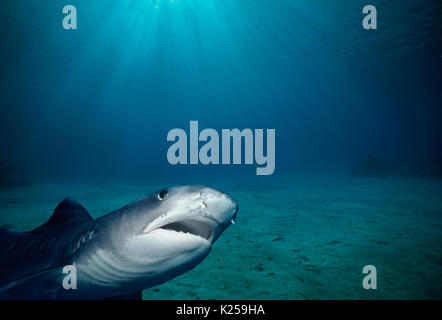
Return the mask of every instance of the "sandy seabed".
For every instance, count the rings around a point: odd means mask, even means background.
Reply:
[[[240,206],[236,224],[227,229],[215,244],[209,256],[194,269],[164,284],[143,291],[143,299],[442,299],[442,180],[355,178],[330,178],[300,179],[290,177],[263,184],[241,179],[229,182],[206,184],[230,194]],[[59,184],[39,184],[29,187],[0,191],[0,224],[16,231],[26,231],[37,227],[48,219],[56,205],[67,196],[72,196],[96,218],[163,187],[159,185],[109,185]],[[377,269],[377,290],[365,290],[362,286],[363,275],[362,270],[365,265],[374,265]]]

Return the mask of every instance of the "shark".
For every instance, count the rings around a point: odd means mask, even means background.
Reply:
[[[90,299],[94,300],[117,299],[142,299],[141,291],[168,281],[194,268],[204,260],[211,250],[212,246],[226,228],[235,223],[239,205],[229,196],[219,191],[205,186],[186,185],[166,188],[131,203],[96,219],[92,218],[85,208],[72,198],[67,198],[58,204],[49,220],[40,226],[28,232],[16,232],[0,228],[0,299],[38,300],[43,299]],[[66,265],[75,271],[75,285],[66,287]]]

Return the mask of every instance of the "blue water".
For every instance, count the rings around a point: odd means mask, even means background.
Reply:
[[[144,297],[212,298],[441,298],[442,276],[440,272],[442,231],[441,152],[441,23],[442,5],[437,1],[377,1],[378,30],[365,31],[362,27],[362,8],[367,1],[247,0],[85,0],[61,1],[1,0],[0,7],[1,60],[0,65],[1,106],[0,135],[1,160],[15,163],[24,169],[33,186],[29,188],[8,189],[1,192],[0,223],[12,225],[16,231],[34,227],[45,220],[58,202],[68,195],[82,197],[102,215],[157,187],[182,183],[203,183],[223,190],[237,197],[241,210],[234,231],[218,244],[221,251],[199,267],[207,280],[231,267],[218,261],[234,248],[241,248],[231,261],[234,266],[223,284],[213,280],[202,290],[172,282]],[[276,129],[276,167],[273,176],[255,176],[256,165],[169,165],[166,156],[170,143],[165,139],[170,129],[181,128],[188,133],[190,120],[197,120],[201,129]],[[366,262],[363,251],[379,263],[384,273],[393,272],[387,290],[372,296],[361,289],[360,270]],[[367,155],[389,164],[381,170],[370,168],[359,177],[350,177],[356,160]],[[62,9],[65,4],[75,5],[78,12],[78,30],[64,30]],[[421,262],[418,274],[405,275],[416,254]],[[199,273],[190,273],[181,278],[191,286]],[[423,222],[410,241],[407,236],[417,221]],[[279,288],[282,281],[288,281],[287,290],[276,293],[270,286]],[[342,290],[332,280],[341,278],[349,280]],[[397,266],[391,256],[400,260],[407,247],[409,252]],[[267,280],[256,289],[252,285],[258,278]],[[245,271],[237,267],[245,264],[256,269]],[[330,253],[329,246],[339,246],[338,252]],[[286,223],[294,228],[288,233],[283,227]],[[265,247],[252,251],[260,243]]]

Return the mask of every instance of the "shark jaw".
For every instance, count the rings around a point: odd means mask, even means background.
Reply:
[[[235,223],[236,216],[238,209],[238,205],[228,196],[212,189],[206,188],[197,194],[185,199],[179,206],[162,215],[157,218],[144,228],[143,235],[146,235],[160,229],[171,232],[182,233],[192,236],[196,236],[213,243],[228,226]]]

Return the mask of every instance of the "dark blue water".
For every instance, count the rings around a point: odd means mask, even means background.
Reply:
[[[2,91],[0,137],[1,157],[23,166],[34,180],[107,179],[113,180],[144,179],[153,174],[236,174],[255,175],[255,166],[172,167],[167,161],[167,131],[177,127],[188,131],[189,120],[198,120],[201,128],[276,128],[276,175],[292,171],[305,174],[348,172],[355,158],[364,155],[372,155],[400,163],[413,163],[440,156],[441,81],[441,32],[440,21],[441,5],[436,1],[378,1],[378,30],[366,31],[361,26],[363,1],[289,1],[239,0],[71,1],[78,9],[78,30],[62,29],[62,9],[66,2],[57,0],[33,2],[4,0],[0,5],[2,47],[1,80]]]

